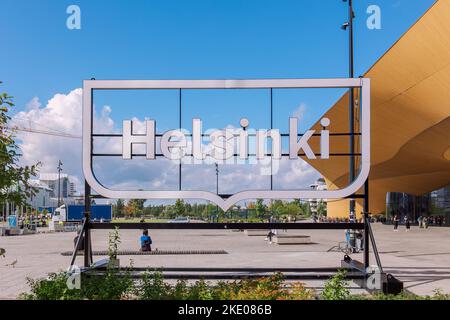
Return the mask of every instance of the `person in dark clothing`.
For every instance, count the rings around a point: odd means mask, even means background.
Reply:
[[[266,238],[267,242],[268,240],[270,244],[272,243],[272,239],[274,235],[275,235],[274,230],[270,230]]]
[[[399,219],[398,215],[396,215],[398,214],[394,215],[393,220],[394,227],[394,231],[398,231]]]
[[[364,238],[363,231],[362,233],[359,229],[358,232],[356,234],[356,251],[359,252],[364,250]]]
[[[142,236],[140,237],[141,247],[141,251],[151,251],[151,247],[152,241],[151,237],[148,234],[148,230],[144,230]]]
[[[84,250],[84,234],[83,236],[82,234],[80,242],[81,241],[79,245],[78,250]],[[77,242],[80,236],[81,232],[81,230],[78,230],[77,235],[74,239],[74,249],[76,249]]]
[[[410,229],[410,221],[408,217],[406,216],[405,215],[404,220],[406,228],[407,233]]]

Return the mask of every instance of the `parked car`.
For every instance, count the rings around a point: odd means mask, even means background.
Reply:
[[[190,218],[188,217],[176,217],[175,219],[169,220],[169,223],[188,223],[190,222]]]

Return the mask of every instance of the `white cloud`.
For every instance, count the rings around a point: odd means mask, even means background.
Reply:
[[[41,105],[41,104],[38,97],[34,97],[26,104],[26,109],[28,110],[32,110],[37,109],[42,106]]]
[[[177,189],[178,183],[178,166],[167,160],[148,160],[141,158],[125,161],[118,157],[113,158],[99,158],[94,160],[94,170],[98,179],[107,186],[116,189]],[[33,98],[27,105],[25,110],[15,115],[12,120],[15,124],[38,130],[69,134],[81,137],[82,129],[81,117],[82,113],[82,89],[78,88],[66,94],[56,94],[43,107],[37,97]],[[23,164],[32,164],[39,160],[44,164],[40,172],[56,172],[56,167],[59,159],[63,162],[63,172],[69,174],[76,183],[79,191],[84,190],[81,162],[81,139],[56,136],[25,132],[18,132],[23,156],[21,160]],[[247,189],[262,189],[270,186],[270,177],[266,175],[261,175],[261,167],[257,165],[225,165],[220,168],[219,188],[221,193],[231,193]],[[303,160],[293,161],[280,161],[280,170],[273,179],[275,188],[305,188],[320,175]],[[183,170],[183,188],[194,190],[207,190],[215,192],[216,185],[214,165],[184,165]],[[94,113],[94,124],[95,132],[102,133],[119,133],[117,125],[111,117],[114,106],[102,106],[100,114]],[[93,145],[98,152],[121,152],[121,138],[106,138]],[[305,114],[306,106],[302,104],[294,111],[293,116],[301,118]],[[145,131],[144,122],[134,118],[136,132]]]

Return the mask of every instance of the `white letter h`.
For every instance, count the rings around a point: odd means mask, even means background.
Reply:
[[[123,123],[122,148],[122,159],[132,159],[132,144],[146,144],[146,159],[155,159],[155,120],[145,120],[146,130],[146,134],[133,134],[133,127],[132,120],[124,120]]]

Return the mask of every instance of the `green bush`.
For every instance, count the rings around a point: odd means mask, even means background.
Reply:
[[[27,278],[27,281],[31,289],[31,293],[26,293],[22,294],[19,298],[27,300],[78,300],[84,298],[81,290],[74,289],[72,290],[67,288],[67,283],[68,275],[64,272],[59,273],[55,273],[49,274],[48,279],[42,279],[34,280],[30,278]]]
[[[445,294],[439,289],[435,289],[433,295],[429,296],[421,296],[410,293],[405,292],[395,295],[390,294],[388,295],[381,293],[376,293],[372,295],[353,295],[349,298],[356,300],[450,300],[450,294]]]
[[[82,277],[81,286],[82,296],[87,299],[94,300],[114,300],[127,299],[131,298],[134,288],[134,283],[130,273],[127,269],[123,270],[116,268],[107,268],[105,275],[97,275],[93,276],[89,275]]]
[[[339,270],[336,274],[325,283],[323,292],[322,293],[322,299],[327,300],[345,300],[349,299],[350,293],[348,286],[348,282],[345,280],[346,272],[345,270]]]
[[[31,293],[25,293],[20,296],[21,299],[32,300],[78,300],[82,299],[97,300],[113,300],[126,299],[130,297],[134,286],[130,274],[126,271],[107,269],[105,275],[99,276],[83,275],[81,279],[81,289],[69,289],[67,286],[68,273],[64,272],[50,274],[48,278],[35,280],[27,278]],[[119,272],[123,272],[121,276],[118,275]]]
[[[68,275],[64,272],[50,275],[48,279],[30,280],[31,293],[21,295],[21,299],[44,300],[73,300],[77,299],[104,300],[134,299],[145,300],[295,300],[303,300],[314,299],[314,291],[308,290],[300,283],[296,283],[286,286],[282,275],[278,274],[271,277],[251,280],[245,280],[230,282],[221,281],[213,285],[209,285],[206,281],[200,280],[190,285],[184,280],[179,280],[173,285],[166,283],[160,272],[146,273],[135,283],[127,270],[123,271],[116,268],[108,268],[105,275],[100,276],[84,275],[81,280],[81,289],[68,290],[66,283]]]
[[[156,271],[153,275],[146,273],[143,274],[142,278],[136,285],[134,289],[134,295],[142,300],[159,300],[164,299],[164,295],[165,295],[171,290],[171,286],[165,283],[161,273]]]
[[[386,295],[379,293],[371,295],[351,295],[347,287],[348,283],[345,279],[345,271],[340,271],[326,282],[322,293],[318,295],[312,290],[306,289],[302,283],[296,282],[286,283],[281,273],[268,277],[257,279],[247,279],[229,282],[221,281],[214,284],[209,284],[203,279],[189,285],[186,280],[179,280],[174,284],[166,283],[161,272],[145,273],[136,281],[134,282],[128,269],[121,269],[110,266],[103,276],[83,275],[81,282],[81,289],[68,289],[66,284],[68,276],[65,272],[50,274],[48,278],[35,280],[27,279],[31,289],[30,293],[22,294],[19,298],[35,300],[77,300],[81,299],[100,300],[136,299],[141,300],[311,300],[319,298],[327,300],[450,300],[450,294],[443,294],[439,289],[431,296],[419,296],[407,293],[396,295]]]

